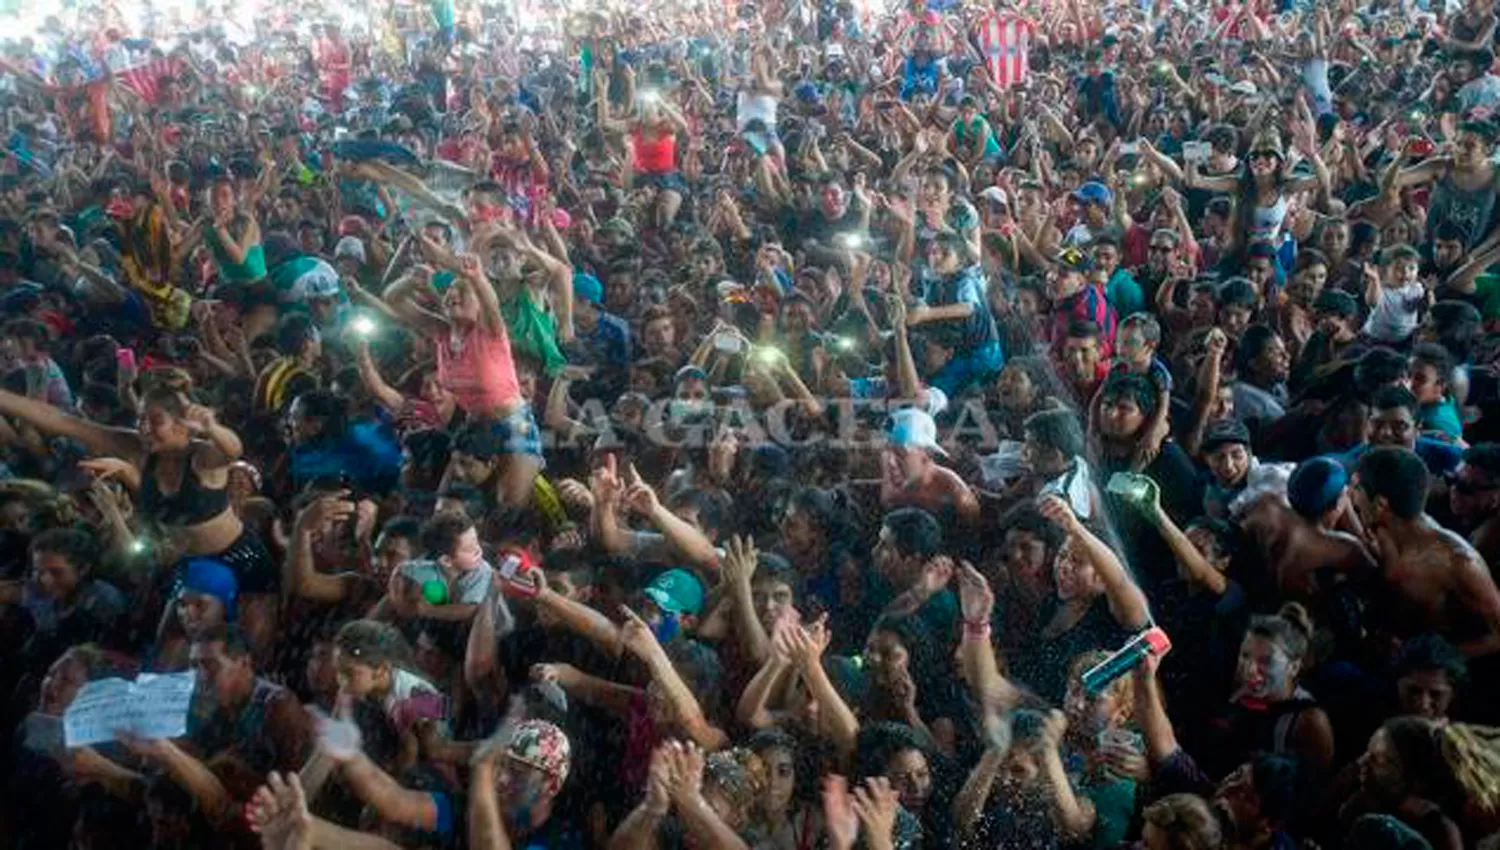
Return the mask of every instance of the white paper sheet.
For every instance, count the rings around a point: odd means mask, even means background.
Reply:
[[[133,681],[117,678],[97,680],[84,685],[64,714],[63,728],[66,747],[78,747],[115,740],[117,729],[145,739],[162,739],[180,737],[186,733],[187,717],[194,689],[195,677],[192,672],[173,674],[143,674]]]

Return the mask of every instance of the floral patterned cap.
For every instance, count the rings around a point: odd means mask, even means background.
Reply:
[[[526,720],[516,726],[507,750],[510,757],[539,770],[553,778],[555,783],[554,788],[560,788],[566,779],[570,768],[571,748],[566,734],[554,724],[540,720]]]

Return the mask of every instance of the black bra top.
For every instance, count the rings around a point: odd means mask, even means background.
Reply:
[[[156,457],[153,453],[146,461],[142,473],[141,508],[147,519],[169,526],[191,526],[204,523],[222,514],[229,506],[227,487],[216,489],[205,487],[198,478],[192,466],[193,455],[189,455],[177,493],[167,494],[162,492],[156,480]]]

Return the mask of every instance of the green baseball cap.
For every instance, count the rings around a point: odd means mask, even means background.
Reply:
[[[681,615],[697,616],[703,608],[705,594],[704,586],[699,578],[687,570],[678,568],[669,570],[655,577],[644,590],[646,596],[664,611]]]

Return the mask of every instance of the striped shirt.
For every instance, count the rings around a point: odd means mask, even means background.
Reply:
[[[997,11],[981,18],[976,26],[975,36],[991,78],[995,85],[1003,89],[1025,81],[1029,73],[1029,58],[1030,42],[1035,28],[1034,23],[1010,13]]]
[[[1117,324],[1117,314],[1108,301],[1103,287],[1097,284],[1090,283],[1077,293],[1061,300],[1055,305],[1051,340],[1054,351],[1060,354],[1063,344],[1067,337],[1068,326],[1075,320],[1091,321],[1100,328],[1099,344],[1101,356],[1106,359],[1112,356]]]

